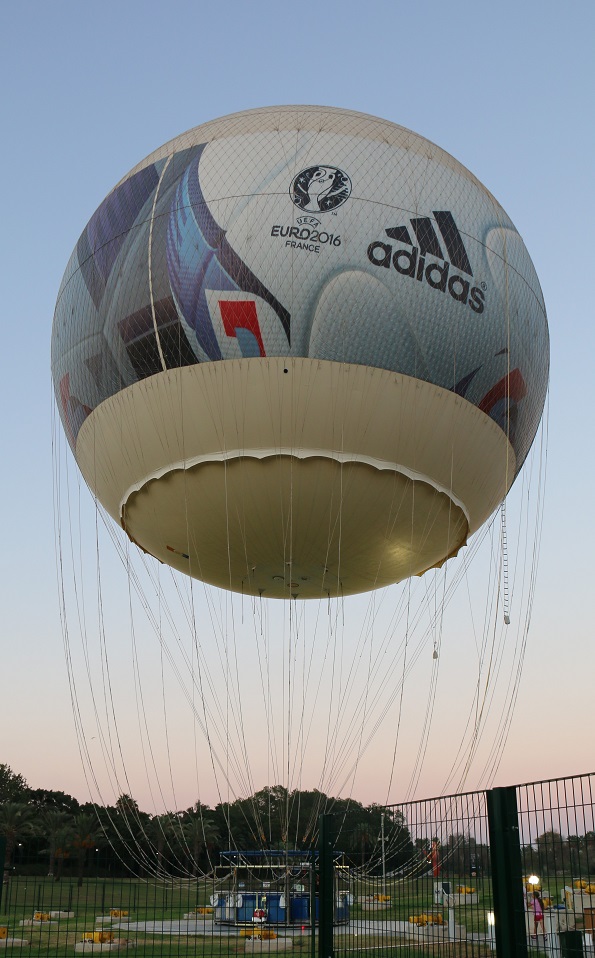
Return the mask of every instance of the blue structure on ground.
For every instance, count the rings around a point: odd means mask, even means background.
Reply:
[[[220,853],[219,880],[227,886],[216,893],[212,900],[215,910],[215,923],[238,926],[311,926],[313,917],[317,923],[319,906],[316,884],[318,850],[290,851],[273,849],[256,851],[226,851]],[[335,856],[335,924],[348,923],[350,914],[349,868],[343,864],[344,852],[336,851]]]

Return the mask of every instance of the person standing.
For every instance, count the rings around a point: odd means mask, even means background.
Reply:
[[[535,890],[533,894],[533,900],[532,904],[534,925],[533,930],[532,939],[536,940],[541,925],[541,931],[544,935],[544,940],[547,940],[547,936],[545,933],[544,910],[544,905],[543,900],[540,896],[539,891]]]

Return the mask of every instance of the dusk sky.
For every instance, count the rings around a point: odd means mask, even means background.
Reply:
[[[595,464],[591,405],[595,348],[591,235],[595,219],[594,182],[595,9],[590,2],[415,3],[392,0],[290,4],[265,0],[212,4],[174,0],[165,7],[133,0],[5,4],[0,15],[3,204],[0,240],[5,341],[4,408],[2,599],[2,729],[0,757],[32,785],[110,801],[129,790],[146,811],[189,806],[199,797],[208,803],[280,780],[294,787],[342,789],[365,803],[421,798],[459,787],[512,784],[585,772],[592,766],[594,646],[592,563],[588,556],[595,525],[589,505]],[[169,653],[161,650],[109,536],[97,526],[93,501],[71,465],[66,486],[64,440],[58,436],[50,369],[50,336],[57,291],[72,249],[93,211],[127,171],[163,142],[209,119],[250,108],[286,103],[331,105],[370,113],[417,131],[456,157],[486,185],[516,224],[540,277],[550,324],[551,376],[544,428],[510,496],[511,625],[498,621],[489,637],[499,675],[488,722],[467,775],[464,762],[474,738],[468,722],[482,708],[474,696],[486,673],[477,668],[498,553],[499,524],[495,523],[466,574],[462,558],[450,562],[446,583],[461,577],[458,591],[434,630],[410,625],[409,659],[402,661],[403,637],[415,609],[424,607],[436,576],[325,607],[294,612],[240,601],[196,585],[183,584],[178,639],[162,627]],[[84,773],[74,724],[60,616],[58,525],[70,614],[69,635],[92,775]],[[183,693],[170,665],[199,647],[212,657],[212,706]],[[283,642],[296,640],[295,676],[308,660],[321,680],[318,693],[304,693],[297,678],[291,707],[283,698]],[[79,634],[83,592],[74,596],[72,567],[82,573],[90,671],[100,699],[95,719]],[[282,742],[286,717],[309,713],[309,739],[294,736],[290,775]],[[274,743],[267,728],[260,667],[266,656],[272,706],[282,717]],[[529,592],[538,558],[537,580],[519,693],[514,692]],[[102,675],[102,647],[109,653],[118,728],[111,727]],[[220,704],[219,719],[207,720],[212,755],[191,715]],[[105,646],[99,647],[96,556],[101,553],[101,604],[105,617]],[[547,454],[543,526],[535,531],[540,475]],[[229,792],[223,766],[249,759]],[[235,705],[221,704],[231,686],[245,734],[233,733]],[[125,761],[110,762],[110,735],[120,736]],[[61,513],[56,512],[52,476],[60,464]],[[425,723],[435,680],[437,693],[426,746]],[[65,500],[82,535],[71,540]],[[220,658],[226,640],[233,645],[233,667]],[[222,743],[229,732],[238,759],[230,760]],[[184,608],[193,610],[198,640],[186,623]],[[164,570],[158,574],[168,596],[175,592]],[[371,700],[356,711],[367,686]],[[154,616],[167,616],[155,597]]]

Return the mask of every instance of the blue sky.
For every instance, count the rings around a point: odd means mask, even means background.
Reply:
[[[592,680],[595,663],[590,549],[595,525],[590,506],[595,461],[591,407],[594,356],[592,238],[595,209],[593,184],[595,65],[595,7],[587,0],[565,5],[546,1],[421,3],[392,0],[288,4],[263,0],[217,4],[173,0],[166,6],[136,1],[4,3],[0,16],[1,117],[4,134],[0,244],[4,341],[2,513],[4,547],[0,553],[2,593],[2,733],[0,759],[25,775],[32,786],[61,788],[86,798],[72,723],[58,610],[52,489],[52,390],[49,369],[51,323],[58,286],[72,248],[93,210],[127,170],[164,141],[210,118],[252,107],[280,103],[317,103],[365,111],[414,129],[456,156],[493,192],[516,224],[534,261],[544,292],[552,335],[547,492],[539,576],[532,627],[517,712],[498,780],[500,784],[585,771],[590,764]],[[451,689],[467,681],[463,669],[450,677]]]

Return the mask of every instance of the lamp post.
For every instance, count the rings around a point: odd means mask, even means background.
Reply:
[[[488,940],[489,946],[492,951],[496,949],[495,928],[495,916],[493,911],[489,911],[491,912],[486,913],[486,917],[488,926]]]

